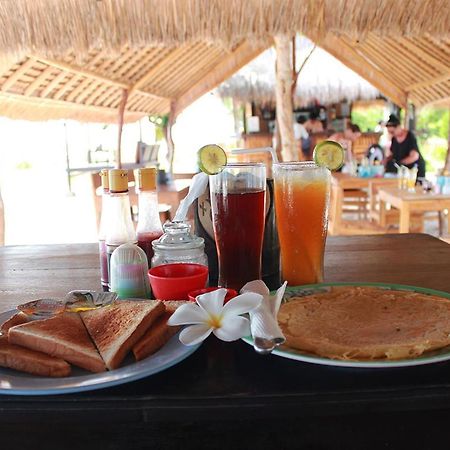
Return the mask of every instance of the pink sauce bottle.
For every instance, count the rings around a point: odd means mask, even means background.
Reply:
[[[158,200],[156,185],[157,168],[142,168],[138,170],[137,179],[138,207],[138,222],[136,231],[137,233],[138,246],[145,252],[150,267],[153,251],[152,242],[160,237],[163,233],[162,227],[159,215]]]
[[[98,237],[99,241],[100,270],[101,274],[101,282],[103,291],[108,291],[109,280],[108,269],[108,261],[106,245],[106,233],[108,224],[109,204],[109,185],[108,170],[102,169],[100,172],[102,191],[102,203],[100,221]]]

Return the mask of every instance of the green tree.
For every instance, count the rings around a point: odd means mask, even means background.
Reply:
[[[367,108],[356,108],[352,109],[351,118],[352,122],[358,125],[363,133],[368,131],[373,132],[379,121],[384,120],[384,108],[381,106],[375,106]]]
[[[444,167],[447,150],[447,141],[449,129],[449,110],[445,108],[426,107],[418,111],[417,117],[416,128],[418,143],[422,153],[427,163],[427,172],[436,172]]]

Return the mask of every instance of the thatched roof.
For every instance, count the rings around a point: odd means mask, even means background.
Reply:
[[[0,113],[12,117],[38,120],[67,117],[90,121],[115,122],[124,89],[129,92],[124,120],[131,121],[150,113],[179,112],[197,98],[218,85],[271,45],[274,34],[303,32],[397,103],[403,106],[408,98],[421,104],[450,97],[449,37],[450,9],[446,0],[147,0],[0,0]]]
[[[167,114],[172,107],[180,111],[188,104],[217,85],[261,52],[263,48],[251,46],[244,43],[228,49],[221,46],[198,42],[177,47],[148,47],[137,51],[124,46],[114,58],[99,49],[81,57],[72,52],[53,60],[36,54],[28,55],[15,62],[3,63],[3,71],[0,70],[0,113],[6,116],[31,120],[41,120],[63,118],[67,117],[82,121],[117,122],[118,110],[125,88],[129,93],[124,121],[134,121],[148,114]],[[209,77],[209,81],[203,81],[205,76]]]
[[[336,103],[345,99],[349,101],[360,100],[371,100],[377,98],[380,94],[378,90],[365,80],[328,53],[319,47],[313,48],[314,44],[309,39],[297,37],[296,44],[296,66],[302,68],[299,76],[294,103],[296,107],[304,106],[316,101],[322,104]],[[254,101],[263,105],[275,105],[275,69],[276,55],[275,48],[270,48],[219,86],[218,91],[222,97],[229,97],[242,102]]]
[[[330,34],[319,41],[320,46],[330,53],[367,80],[388,97],[403,107],[407,101],[419,106],[437,102],[450,104],[450,25],[448,34],[439,38],[428,34],[417,37],[381,37],[371,33],[367,34],[363,39],[354,39],[347,35],[337,36]],[[443,9],[442,14],[446,15],[450,9],[450,3]]]
[[[200,41],[221,43],[231,47],[244,40],[268,42],[276,34],[293,35],[299,31],[314,38],[324,36],[329,32],[336,34],[344,33],[358,38],[372,32],[379,36],[396,36],[407,35],[413,38],[428,33],[436,37],[448,36],[450,19],[450,13],[447,0],[209,0],[12,0],[1,0],[0,5],[0,49],[20,56],[31,53],[55,57],[72,51],[83,54],[99,47],[113,55],[124,46],[136,49],[156,45],[172,46]]]

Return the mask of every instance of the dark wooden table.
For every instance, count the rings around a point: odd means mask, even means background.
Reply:
[[[273,356],[261,357],[243,342],[225,343],[210,338],[195,354],[171,369],[143,380],[108,389],[70,395],[42,397],[0,396],[0,437],[5,448],[160,448],[301,448],[316,449],[445,448],[450,439],[450,362],[410,368],[368,370],[320,366],[292,361]],[[370,281],[404,283],[450,292],[450,245],[429,236],[404,234],[380,236],[335,237],[328,240],[326,258],[326,281]],[[0,248],[0,311],[9,310],[19,303],[36,297],[59,296],[72,289],[99,288],[98,258],[95,244],[9,247]]]

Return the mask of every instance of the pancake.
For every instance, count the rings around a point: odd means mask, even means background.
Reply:
[[[371,287],[344,287],[332,287],[329,292],[293,298],[281,306],[278,316],[280,326],[286,338],[286,347],[309,352],[328,358],[346,360],[370,360],[379,359],[394,360],[417,357],[428,351],[442,348],[450,344],[450,300],[435,296],[407,291],[387,290]]]

